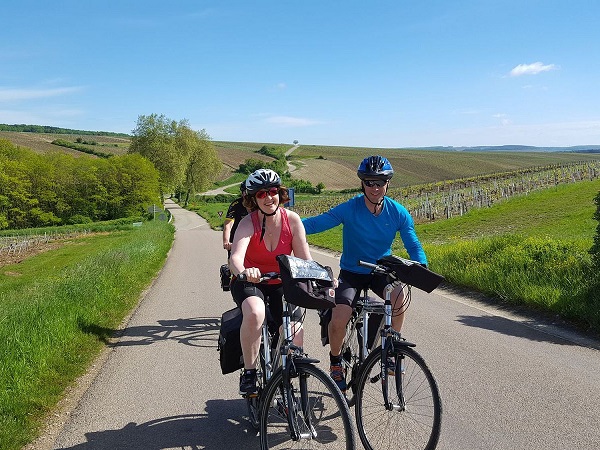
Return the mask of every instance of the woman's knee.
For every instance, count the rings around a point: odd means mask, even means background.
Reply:
[[[243,317],[243,321],[248,324],[262,325],[265,317],[265,306],[263,301],[258,297],[248,297],[243,301],[241,306]]]

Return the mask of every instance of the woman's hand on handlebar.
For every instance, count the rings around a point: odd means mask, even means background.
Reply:
[[[244,279],[249,282],[254,283],[258,283],[261,281],[261,277],[262,275],[259,269],[255,267],[251,267],[249,268],[245,268],[243,272],[240,273],[242,279]]]

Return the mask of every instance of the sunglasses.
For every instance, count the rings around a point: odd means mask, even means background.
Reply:
[[[256,198],[260,199],[264,199],[268,194],[271,197],[278,195],[279,191],[278,187],[274,187],[267,190],[260,190],[255,194]]]
[[[364,185],[368,187],[373,187],[375,186],[380,188],[386,185],[387,183],[387,181],[383,180],[363,180]]]

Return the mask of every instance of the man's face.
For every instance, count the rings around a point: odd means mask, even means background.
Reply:
[[[372,202],[376,203],[384,197],[386,193],[387,189],[388,181],[377,179],[366,179],[362,181],[365,194]]]

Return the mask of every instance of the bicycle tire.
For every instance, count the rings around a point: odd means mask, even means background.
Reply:
[[[260,411],[261,426],[260,433],[261,449],[320,449],[355,449],[356,443],[352,418],[347,404],[340,390],[325,372],[311,363],[299,361],[294,361],[295,373],[290,380],[291,389],[286,396],[283,384],[283,372],[280,367],[268,383],[263,392]],[[287,415],[290,410],[294,412],[293,416],[303,437],[296,441],[292,440]],[[301,398],[306,399],[302,403]]]
[[[441,429],[442,405],[438,387],[434,377],[424,360],[414,349],[404,346],[399,346],[388,351],[388,355],[395,356],[395,373],[388,376],[388,390],[389,400],[396,404],[400,403],[397,383],[402,386],[405,409],[388,411],[384,406],[381,377],[381,345],[371,352],[363,364],[359,377],[356,397],[355,412],[357,428],[361,442],[367,450],[382,449],[433,450],[437,445]],[[404,370],[399,369],[402,363]]]

